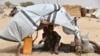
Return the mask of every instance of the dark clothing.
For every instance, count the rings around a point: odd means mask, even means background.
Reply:
[[[61,38],[58,34],[57,32],[53,31],[50,37],[50,47],[54,49],[54,48],[57,42],[58,44]]]
[[[50,49],[49,44],[49,39],[48,41],[49,37],[48,39],[49,34],[47,33],[43,33],[42,36],[43,39],[45,39],[44,42],[42,49],[44,51],[46,51]]]
[[[48,48],[52,48],[54,50],[56,43],[60,43],[59,42],[61,38],[60,35],[55,31],[53,31],[52,34],[43,33],[43,38],[47,37],[46,38],[44,43],[44,47],[46,44]]]

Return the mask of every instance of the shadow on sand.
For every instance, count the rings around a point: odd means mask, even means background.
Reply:
[[[16,53],[17,49],[17,46],[10,46],[3,49],[0,49],[0,53]]]

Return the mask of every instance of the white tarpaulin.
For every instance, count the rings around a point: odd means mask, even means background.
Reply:
[[[100,9],[97,10],[93,13],[92,14],[93,16],[100,19]]]
[[[62,26],[65,33],[74,34],[78,37],[78,40],[79,38],[80,40],[79,31],[78,27],[71,23],[73,20],[71,17],[65,10],[62,6],[60,6],[52,4],[37,4],[39,5],[35,5],[29,6],[25,8],[18,12],[8,24],[5,28],[0,34],[0,38],[4,38],[10,40],[18,41],[21,42],[21,40],[22,40],[27,36],[31,35],[36,31],[39,26],[41,21],[44,20],[46,20],[50,22],[50,23],[57,24]]]

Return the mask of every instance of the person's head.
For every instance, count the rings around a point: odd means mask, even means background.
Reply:
[[[51,33],[53,30],[54,29],[52,24],[48,25],[48,29]]]
[[[45,26],[43,29],[44,32],[47,32],[48,30],[47,26],[46,28]]]
[[[18,8],[14,7],[13,10],[17,9]]]

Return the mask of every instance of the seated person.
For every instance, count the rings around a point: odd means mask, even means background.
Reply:
[[[39,41],[39,43],[40,45],[43,41],[44,43],[44,44],[42,48],[42,50],[49,50],[49,42],[48,37],[49,33],[48,32],[48,28],[46,27],[43,28],[42,40]]]
[[[49,44],[50,48],[50,49],[53,53],[58,54],[59,43],[61,38],[61,36],[55,31],[53,31],[54,27],[53,29],[53,25],[49,24],[51,25],[48,25],[49,32],[49,36],[47,36],[51,39],[49,39],[50,43],[49,41],[50,46]]]
[[[43,41],[44,42],[43,49],[50,50],[52,51],[52,53],[58,54],[59,43],[61,38],[59,34],[55,31],[53,31],[53,25],[49,24],[51,25],[48,25],[48,28],[46,27],[43,28],[44,33],[42,34],[43,38],[39,43],[40,45]]]

